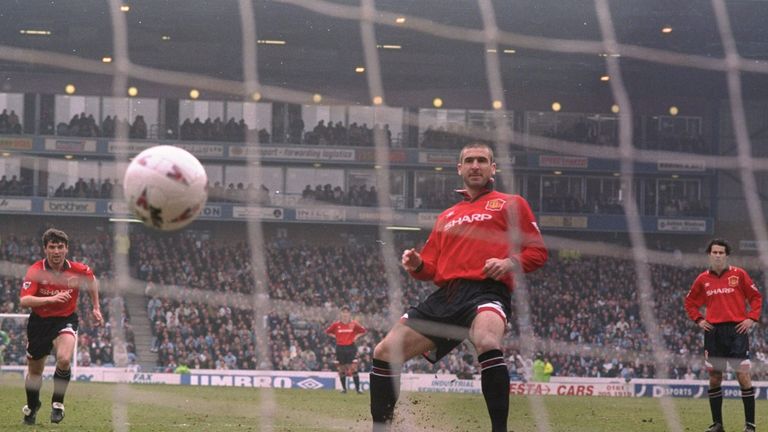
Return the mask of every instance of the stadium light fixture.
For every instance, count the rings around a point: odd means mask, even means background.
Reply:
[[[671,26],[667,25],[665,25],[665,26],[661,28],[661,33],[665,34],[669,34],[672,33],[673,29]]]
[[[422,229],[419,227],[399,226],[388,226],[384,229],[395,231],[419,231]]]
[[[679,114],[679,110],[678,107],[674,106],[671,106],[669,109],[669,114],[672,116],[676,116]]]
[[[381,96],[377,96],[373,97],[372,101],[374,105],[379,106],[383,104],[383,97]]]
[[[610,76],[608,75],[602,75],[600,78],[601,81],[606,82],[610,80]]]
[[[562,175],[562,171],[556,170],[558,171],[553,171],[553,174],[556,175]]]
[[[355,69],[355,72],[358,73],[364,73],[365,71],[365,67],[361,66],[357,66]]]
[[[167,41],[171,40],[171,36],[167,35],[162,35],[160,40]]]
[[[504,49],[503,52],[507,54],[515,54],[516,52],[516,50],[514,49]]]
[[[258,45],[259,44],[266,45],[286,45],[286,41],[282,40],[281,40],[262,39],[264,40],[257,40]]]
[[[618,104],[613,104],[611,107],[611,112],[615,114],[618,114],[620,112],[620,108]]]
[[[136,223],[142,223],[142,221],[138,219],[132,218],[122,218],[117,217],[113,218],[109,218],[109,222],[117,222]]]
[[[69,95],[74,94],[76,91],[76,87],[72,84],[67,84],[65,87],[65,93]]]
[[[551,106],[552,111],[557,112],[561,111],[562,107],[562,105],[558,102],[553,102]]]
[[[318,93],[317,93],[312,96],[313,103],[320,103],[322,100],[322,95]]]
[[[251,98],[254,101],[258,102],[262,98],[262,94],[259,92],[257,91],[252,93]]]
[[[402,46],[401,45],[391,44],[384,44],[382,45],[377,45],[377,48],[382,49],[398,50],[402,49]]]
[[[108,56],[103,56],[101,60],[103,63],[111,63],[113,61],[112,57]]]
[[[437,97],[433,99],[433,106],[436,108],[441,108],[443,105],[443,101],[441,98]]]
[[[439,172],[442,171],[443,171],[443,167],[434,167],[434,170]]]
[[[620,175],[621,174],[616,172],[614,173],[613,174],[614,177],[619,177]]]
[[[679,175],[678,174],[675,174],[671,175],[671,178],[676,179],[680,178],[679,177]]]
[[[75,157],[72,155],[68,154],[63,157],[68,160],[71,160]]]
[[[10,153],[8,152],[3,152],[2,155],[4,157],[9,157],[10,155]]]
[[[130,6],[126,4],[124,4],[120,6],[120,11],[124,12],[126,13],[130,11]]]
[[[198,99],[200,97],[200,93],[199,90],[195,89],[191,89],[189,93],[190,98],[194,100],[194,99]]]
[[[127,92],[129,96],[134,97],[138,95],[138,90],[136,87],[132,86],[128,88]]]
[[[317,163],[313,163],[313,167],[318,168],[322,167],[322,165],[323,164],[319,163],[315,162]]]
[[[21,35],[40,36],[49,36],[53,33],[49,30],[31,29],[23,29],[19,31]]]
[[[492,105],[493,109],[498,110],[502,109],[503,108],[503,104],[502,101],[498,100],[494,100],[492,103]]]
[[[396,18],[395,21],[397,24],[404,24],[406,22],[406,18],[402,16],[400,16]]]
[[[487,49],[486,52],[489,53],[497,53],[497,50],[495,49]]]

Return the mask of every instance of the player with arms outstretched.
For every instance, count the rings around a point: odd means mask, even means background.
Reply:
[[[68,252],[69,238],[65,232],[55,229],[48,229],[43,235],[42,240],[45,259],[36,262],[29,267],[23,282],[20,297],[20,306],[32,308],[27,327],[27,348],[28,372],[25,381],[27,404],[23,408],[24,424],[35,425],[36,415],[41,406],[39,398],[43,372],[46,359],[53,349],[56,360],[52,401],[51,422],[58,423],[64,419],[64,398],[71,376],[71,364],[78,327],[77,302],[80,290],[84,285],[88,289],[93,306],[92,314],[98,326],[103,320],[100,310],[97,280],[89,266],[65,259]]]

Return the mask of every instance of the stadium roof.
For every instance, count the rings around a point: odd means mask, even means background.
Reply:
[[[360,23],[361,3],[375,5],[375,37],[385,92],[460,90],[488,92],[486,57],[488,46],[464,40],[463,35],[482,38],[483,21],[478,0],[253,0],[259,80],[266,84],[324,94],[366,92],[371,68],[365,61]],[[510,92],[541,88],[567,93],[611,92],[605,80],[607,45],[603,45],[595,0],[492,0],[493,10],[505,41],[497,49],[505,88]],[[696,0],[681,2],[663,0],[607,0],[620,49],[620,65],[630,90],[666,94],[724,96],[726,92],[724,73],[645,61],[659,56],[653,52],[625,51],[627,45],[696,55],[702,62],[723,57],[724,51],[711,1]],[[130,61],[157,69],[188,72],[228,80],[243,80],[240,5],[236,0],[124,0]],[[7,0],[0,12],[0,46],[50,51],[98,61],[105,57],[115,58],[109,2],[93,0]],[[755,68],[768,68],[768,1],[726,1],[739,53]],[[60,68],[14,60],[0,47],[0,75],[14,76],[16,87],[4,85],[5,92],[23,86],[17,76],[62,73]],[[768,75],[748,73],[743,77],[748,96],[768,94]],[[422,20],[428,20],[438,35],[416,31],[427,27]],[[358,66],[368,67],[364,73],[354,72]],[[559,49],[577,50],[563,54]]]

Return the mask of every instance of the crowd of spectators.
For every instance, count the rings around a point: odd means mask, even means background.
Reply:
[[[556,341],[573,344],[573,353],[553,352],[547,354],[555,368],[555,376],[654,377],[656,373],[651,354],[651,341],[640,319],[635,270],[633,262],[607,257],[583,257],[564,259],[554,256],[543,270],[530,275],[532,322],[541,350],[551,348]],[[290,301],[292,312],[272,311],[268,320],[272,357],[270,366],[276,369],[313,368],[324,370],[332,364],[332,344],[322,336],[322,329],[332,318],[310,313],[311,308],[330,310],[341,304],[350,304],[355,312],[372,331],[359,344],[362,367],[370,363],[370,351],[386,327],[376,320],[388,311],[385,274],[378,249],[361,242],[343,247],[269,244],[266,250],[270,297],[274,302]],[[195,364],[221,367],[231,350],[235,367],[253,366],[255,357],[250,310],[241,311],[234,307],[214,307],[201,302],[180,302],[160,297],[153,300],[155,309],[163,312],[154,314],[160,367],[167,367],[169,358],[178,363],[180,354]],[[247,245],[217,245],[190,238],[166,242],[157,241],[148,249],[136,256],[140,278],[159,284],[179,284],[204,290],[216,286],[223,293],[253,294],[249,266],[234,266],[238,256],[249,256]],[[673,377],[693,376],[703,378],[700,332],[686,317],[682,308],[682,299],[694,277],[702,269],[673,265],[652,265],[652,272],[657,314],[662,338],[673,356],[668,374]],[[434,366],[416,359],[405,365],[411,371],[466,373],[477,371],[471,347],[463,346]],[[424,297],[433,288],[428,284],[414,281],[401,273],[404,297],[400,310]],[[525,368],[524,361],[515,358],[517,337],[510,337],[505,348],[512,358],[511,367],[516,370]],[[197,273],[204,259],[182,255],[181,250],[205,250],[206,273]],[[755,334],[755,350],[760,358],[768,349],[761,332]],[[141,239],[133,244],[151,245],[151,239]],[[178,331],[167,333],[169,320]],[[233,333],[239,338],[233,347]],[[512,335],[518,333],[513,322]]]
[[[331,121],[326,124],[324,120],[320,120],[312,131],[308,131],[303,134],[303,139],[300,143],[312,145],[329,146],[350,146],[371,147],[375,145],[375,137],[379,136],[387,146],[391,146],[392,142],[392,134],[389,124],[381,125],[377,123],[371,128],[365,123],[358,125],[358,123],[354,122],[346,126],[339,121],[334,124]]]
[[[11,134],[18,135],[22,134],[23,128],[18,116],[13,109],[9,114],[7,109],[3,109],[0,113],[0,134]]]
[[[242,118],[238,121],[231,117],[225,124],[219,116],[213,120],[209,118],[202,122],[198,117],[193,120],[188,118],[183,121],[179,128],[179,133],[178,138],[182,140],[194,141],[243,142],[248,138],[249,132],[254,134],[259,143],[269,143],[271,138],[270,133],[264,128],[257,130],[251,130]],[[174,138],[172,129],[170,138]]]
[[[371,351],[388,327],[387,315],[390,308],[401,310],[421,300],[435,288],[431,284],[417,281],[400,272],[399,279],[403,295],[401,304],[391,305],[388,299],[388,282],[379,245],[372,238],[348,236],[345,244],[309,244],[282,239],[267,242],[263,251],[267,274],[266,288],[273,308],[264,319],[255,319],[251,304],[254,288],[249,246],[244,242],[218,242],[191,232],[155,237],[141,232],[132,233],[130,259],[137,278],[146,282],[147,310],[153,336],[152,349],[157,355],[157,370],[173,371],[180,365],[196,368],[226,369],[333,370],[334,344],[321,330],[335,319],[338,306],[350,304],[354,316],[371,331],[358,342],[362,371],[370,367]],[[554,376],[619,377],[626,379],[657,376],[652,353],[653,341],[641,316],[635,263],[619,258],[553,253],[545,268],[528,275],[532,327],[537,340],[535,350],[543,351],[554,367]],[[658,323],[659,337],[671,355],[667,375],[673,378],[705,378],[701,332],[686,316],[682,306],[684,296],[701,268],[671,262],[650,265],[654,310]],[[476,355],[466,343],[434,366],[417,358],[406,363],[406,370],[417,372],[448,373],[470,376],[477,372]],[[84,362],[110,364],[110,328],[83,330],[81,341],[87,352],[79,354]],[[2,241],[0,260],[28,263],[39,257],[40,248],[35,242],[10,237]],[[531,361],[520,354],[517,322],[513,320],[504,348],[512,375],[526,380]],[[110,261],[109,237],[77,244],[69,250],[73,258],[94,256],[97,273]],[[768,377],[768,332],[759,327],[751,334],[757,379]],[[18,311],[18,278],[0,278],[2,311]],[[270,356],[259,355],[259,325],[267,336]],[[125,310],[120,320],[130,335],[130,314]],[[19,362],[24,352],[10,351],[6,358]],[[165,286],[181,287],[175,296]],[[756,280],[761,280],[760,272],[750,271]],[[106,270],[101,280],[110,279]],[[20,329],[10,329],[18,337]],[[106,295],[104,302],[114,301]]]
[[[84,112],[73,116],[69,123],[61,122],[56,125],[56,135],[67,137],[99,137],[114,138],[119,131],[125,131],[130,139],[146,139],[148,136],[148,125],[142,115],[137,115],[132,124],[126,119],[120,119],[116,116],[107,115],[99,125],[93,114],[87,114]]]
[[[269,188],[262,184],[257,188],[253,183],[249,183],[246,187],[243,182],[233,183],[229,183],[226,188],[221,182],[214,182],[213,186],[208,186],[208,199],[210,202],[257,203],[260,205],[269,205],[271,201]]]
[[[12,175],[10,180],[7,175],[2,175],[0,178],[0,196],[27,196],[31,194],[32,185],[23,178],[20,178],[16,175]]]
[[[354,206],[373,207],[378,205],[378,193],[374,185],[366,186],[365,184],[355,185],[351,185],[348,191],[344,191],[340,186],[333,186],[330,184],[321,185],[317,184],[314,189],[308,184],[302,192],[302,203],[309,204],[320,202]]]
[[[113,179],[106,178],[99,183],[93,178],[86,182],[83,178],[79,178],[74,184],[69,185],[65,182],[61,182],[57,188],[52,193],[52,197],[75,198],[99,198],[104,199],[121,198],[123,195],[123,189],[117,178]]]

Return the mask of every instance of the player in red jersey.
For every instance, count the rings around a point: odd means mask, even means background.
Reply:
[[[730,245],[723,239],[714,239],[708,245],[706,251],[709,258],[709,269],[697,277],[684,301],[684,306],[689,318],[705,331],[704,337],[705,363],[708,368],[710,377],[709,398],[713,424],[709,427],[708,432],[723,432],[721,385],[724,371],[728,361],[733,361],[734,367],[738,361],[736,376],[740,385],[745,414],[745,432],[755,432],[755,393],[752,385],[750,373],[751,365],[749,353],[749,331],[760,318],[762,302],[762,295],[746,271],[738,267],[728,265],[728,257],[731,251]],[[706,306],[706,317],[702,316],[699,310],[702,306]]]
[[[80,289],[84,286],[88,289],[93,306],[92,312],[96,322],[99,326],[103,320],[99,306],[98,283],[91,269],[86,265],[65,259],[68,252],[69,238],[65,232],[55,229],[49,229],[42,236],[45,259],[36,262],[29,267],[23,282],[20,297],[20,306],[32,308],[27,327],[27,351],[28,371],[25,382],[27,402],[23,409],[25,424],[35,425],[37,411],[41,408],[39,396],[46,359],[53,349],[56,359],[56,365],[52,403],[51,422],[58,423],[64,418],[64,396],[71,377],[70,367],[78,328],[77,302]]]
[[[515,273],[530,272],[539,268],[545,263],[548,254],[528,203],[518,195],[509,195],[492,190],[492,176],[497,172],[492,150],[487,144],[473,143],[461,149],[457,170],[464,182],[463,200],[440,214],[421,253],[412,248],[403,252],[401,264],[414,278],[433,281],[439,288],[420,304],[411,308],[374,349],[373,366],[370,376],[371,410],[374,431],[387,430],[392,421],[399,392],[400,369],[403,362],[422,353],[430,362],[436,362],[467,338],[474,344],[481,367],[482,389],[494,432],[506,431],[509,406],[509,378],[501,344],[511,310],[511,295]]]
[[[358,394],[362,393],[358,371],[357,349],[355,345],[356,340],[367,332],[365,328],[355,321],[351,319],[350,308],[347,306],[342,306],[340,316],[340,320],[333,323],[325,330],[325,333],[334,337],[336,341],[336,360],[337,368],[342,387],[342,393],[347,393],[347,377],[352,376]]]

